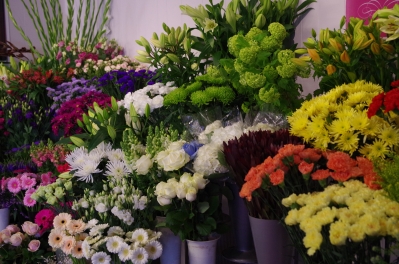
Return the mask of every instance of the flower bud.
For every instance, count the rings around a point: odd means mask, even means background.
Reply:
[[[378,55],[380,55],[380,45],[375,42],[372,43],[370,48],[373,53],[373,54]]]
[[[191,63],[191,69],[195,71],[196,71],[200,68],[199,67],[197,63],[193,63],[192,65]]]
[[[255,26],[259,28],[260,29],[261,29],[265,26],[266,22],[266,18],[263,14],[259,14],[256,19],[255,22]]]
[[[160,59],[160,63],[165,65],[169,63],[168,57],[165,56]]]
[[[345,49],[340,56],[340,60],[343,62],[348,64],[349,62],[350,64],[350,59],[349,55]]]
[[[321,62],[320,56],[319,55],[317,51],[318,50],[312,49],[307,49],[308,51],[308,53],[311,58],[316,64],[320,64]]]
[[[330,75],[331,75],[336,72],[336,67],[333,65],[329,64],[328,66],[327,64],[326,71],[327,69],[327,74]]]

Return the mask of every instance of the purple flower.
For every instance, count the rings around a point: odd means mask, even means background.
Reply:
[[[197,141],[191,141],[193,142],[185,143],[183,146],[183,150],[190,156],[190,160],[196,159],[195,158],[199,148],[204,145],[202,144],[201,144]]]
[[[33,113],[29,111],[29,112],[26,113],[25,116],[26,119],[30,119],[35,115]]]

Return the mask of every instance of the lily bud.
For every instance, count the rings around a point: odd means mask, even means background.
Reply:
[[[260,29],[261,29],[265,26],[266,22],[266,18],[263,14],[259,14],[256,19],[255,22],[255,26],[259,28]]]
[[[199,67],[197,63],[193,63],[191,66],[191,68],[192,70],[196,71],[200,68]]]
[[[149,57],[149,55],[146,51],[142,50],[137,50],[137,53],[140,55],[147,57]]]
[[[366,48],[372,43],[375,41],[372,39],[369,40],[361,44],[361,47],[360,45],[359,50],[362,50]]]
[[[163,49],[164,47],[165,46],[161,44],[161,41],[153,39],[151,39],[151,43],[156,47],[160,49]],[[161,38],[162,40],[162,37]]]
[[[165,65],[166,64],[170,63],[169,62],[168,58],[165,56],[160,59],[160,63]]]
[[[333,53],[330,49],[326,48],[322,48],[323,53],[327,54],[328,55],[332,55]]]
[[[190,53],[191,51],[191,40],[188,38],[186,38],[183,44],[184,44],[184,48],[187,53]]]
[[[141,42],[143,47],[147,50],[148,47],[150,49],[151,48],[149,43],[145,38],[141,36],[140,38],[140,42]]]
[[[297,49],[294,51],[296,54],[304,55],[302,54],[307,54],[307,49],[301,48]]]
[[[171,53],[167,53],[166,56],[171,60],[176,63],[180,63],[180,59],[175,54]]]
[[[230,4],[227,9],[226,12],[226,19],[229,24],[232,28],[234,33],[236,33],[236,15],[234,9],[233,11],[233,7],[229,7],[230,6],[231,6]]]
[[[375,42],[373,43],[372,43],[370,48],[373,53],[373,54],[378,55],[380,55],[380,45]]]
[[[339,42],[334,39],[330,38],[329,41],[330,45],[332,46],[335,51],[340,52],[342,51],[342,46]]]
[[[363,37],[358,37],[360,38],[356,39],[353,45],[353,50],[358,50],[364,41],[365,40],[365,36],[361,36]]]
[[[321,62],[320,56],[319,56],[318,52],[314,49],[307,49],[308,51],[308,53],[311,58],[316,64],[320,64]]]
[[[150,59],[146,57],[141,55],[137,55],[136,57],[135,55],[135,59],[140,62],[145,63],[151,63],[151,60]]]
[[[160,46],[163,47],[165,46],[167,39],[167,35],[163,33],[161,33],[159,43],[160,41]]]
[[[395,48],[390,44],[389,44],[383,43],[385,44],[381,44],[381,46],[384,50],[390,54],[393,54],[395,52]]]
[[[164,23],[163,22],[162,26],[164,30],[167,34],[170,34],[170,28]]]
[[[308,63],[306,61],[302,60],[299,58],[291,58],[291,62],[292,62],[296,65],[300,67],[307,67],[308,65]]]
[[[327,74],[330,75],[331,75],[336,72],[336,67],[333,65],[329,64],[328,66],[327,64],[326,71],[327,69]]]
[[[343,62],[348,64],[349,62],[350,64],[350,59],[349,55],[345,49],[340,56],[340,60]]]

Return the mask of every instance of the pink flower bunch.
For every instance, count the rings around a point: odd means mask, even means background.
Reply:
[[[55,217],[55,213],[50,209],[43,209],[37,213],[34,220],[36,224],[42,228],[40,231],[40,235],[49,230],[53,227],[53,221]]]
[[[21,246],[24,241],[30,241],[27,245],[27,249],[31,252],[35,252],[39,249],[40,245],[40,241],[36,239],[30,240],[29,236],[33,237],[40,232],[40,227],[36,224],[29,221],[25,221],[22,226],[22,233],[21,230],[17,225],[8,225],[5,229],[0,231],[0,246],[7,245],[11,245],[17,247]]]
[[[17,196],[20,192],[25,191],[23,195],[23,204],[28,207],[32,207],[36,204],[35,200],[30,197],[36,190],[38,185],[44,186],[49,184],[55,182],[56,178],[51,172],[41,174],[37,174],[25,172],[23,173],[11,178],[2,178],[1,183],[2,191],[7,190]]]
[[[63,145],[55,145],[51,143],[45,144],[42,141],[40,144],[31,146],[30,153],[31,158],[32,160],[39,168],[43,166],[44,163],[49,162],[51,163],[55,166],[57,166],[65,164],[65,158],[69,151],[67,147]]]

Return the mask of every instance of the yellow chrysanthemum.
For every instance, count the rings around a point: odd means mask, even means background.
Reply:
[[[381,129],[380,134],[378,137],[379,138],[389,146],[397,145],[399,142],[399,131],[395,128],[391,126],[385,126]]]
[[[291,116],[290,116],[287,118],[290,125],[290,133],[293,134],[298,135],[302,135],[304,131],[308,124],[309,120],[309,115],[305,113],[302,111],[297,111]]]
[[[312,118],[312,120],[308,125],[307,130],[311,133],[312,137],[317,137],[317,135],[318,135],[325,130],[324,125],[325,127],[325,120],[324,118],[316,117],[314,118]]]
[[[327,130],[324,130],[320,132],[320,133],[315,139],[313,143],[314,147],[320,149],[325,150],[328,148],[328,144],[331,142],[331,138],[329,135]]]
[[[355,111],[352,107],[348,106],[338,105],[340,106],[335,113],[334,116],[337,119],[343,119],[347,118],[351,116],[355,113]]]
[[[366,112],[355,112],[352,116],[350,120],[351,125],[354,130],[362,131],[367,128],[369,124],[369,120]]]
[[[367,145],[363,145],[363,146],[359,148],[359,152],[362,156],[369,157],[367,158],[371,157],[371,147],[368,143]]]
[[[336,246],[345,245],[348,233],[348,225],[343,222],[339,221],[335,222],[330,225],[329,237],[331,244],[335,245]]]
[[[337,144],[338,149],[348,152],[351,154],[356,151],[358,147],[358,143],[359,139],[358,137],[358,133],[354,133],[353,131],[347,131],[337,138],[337,139],[333,142]]]
[[[363,103],[367,101],[368,97],[368,93],[364,91],[361,91],[357,92],[349,94],[347,99],[345,102],[346,105],[353,106],[360,104],[358,103]]]
[[[350,119],[347,117],[344,117],[334,120],[328,128],[329,129],[329,133],[335,138],[341,137],[343,134],[351,130],[351,126]]]
[[[384,158],[386,154],[388,154],[390,151],[387,144],[381,140],[376,139],[371,145],[370,143],[370,152],[369,157],[374,158],[380,158],[380,157]]]

